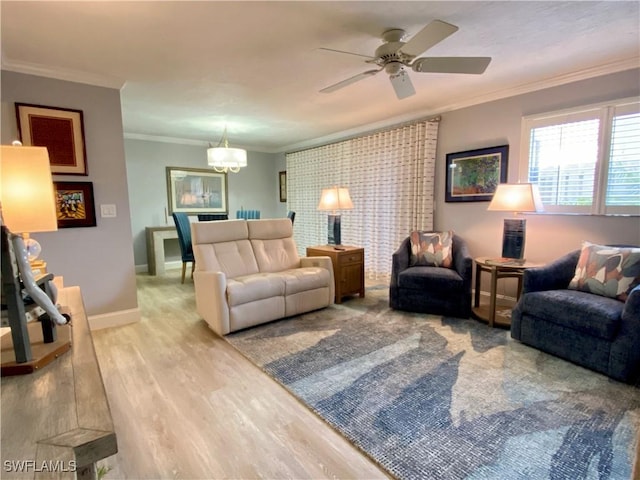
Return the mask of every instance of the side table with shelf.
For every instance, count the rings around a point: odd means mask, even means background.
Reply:
[[[522,290],[522,282],[524,271],[529,268],[541,266],[541,264],[526,261],[520,264],[513,262],[501,263],[489,257],[476,257],[474,261],[476,269],[474,303],[472,310],[475,317],[488,323],[490,327],[498,326],[508,328],[510,327],[510,314],[511,308],[497,306],[496,298],[497,296],[497,280],[507,278],[517,278],[518,283],[516,301],[521,296]],[[480,305],[480,291],[482,272],[489,272],[491,281],[489,295],[489,305]]]
[[[364,248],[352,246],[341,246],[337,248],[331,245],[312,246],[306,249],[306,255],[310,257],[315,256],[329,256],[332,261],[334,271],[335,289],[335,303],[341,303],[343,296],[359,294],[361,298],[365,296],[364,271]]]

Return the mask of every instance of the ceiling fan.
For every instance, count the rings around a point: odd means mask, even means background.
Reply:
[[[406,32],[402,29],[396,28],[385,31],[381,37],[384,43],[376,49],[373,57],[365,55],[326,48],[320,48],[322,50],[353,55],[366,58],[366,63],[377,65],[379,69],[371,69],[320,90],[323,93],[330,93],[385,70],[389,77],[398,99],[406,98],[415,94],[415,89],[404,67],[410,67],[413,71],[421,73],[451,73],[482,74],[490,63],[491,57],[416,57],[457,31],[458,27],[440,20],[434,20],[425,26],[421,31],[405,42]]]

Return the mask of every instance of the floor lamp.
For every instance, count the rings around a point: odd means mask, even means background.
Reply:
[[[52,276],[35,279],[32,270],[23,234],[57,230],[55,199],[47,149],[43,147],[2,146],[0,150],[0,201],[2,292],[7,311],[8,321],[11,331],[10,349],[2,340],[2,375],[30,373],[41,366],[45,365],[70,348],[70,338],[58,339],[55,326],[66,324],[69,318],[62,315],[55,305],[55,288],[50,281]],[[26,295],[43,311],[37,316],[41,323],[42,341],[32,342],[30,338],[37,329],[28,327],[25,306]],[[38,245],[31,250],[40,251]]]
[[[509,211],[514,212],[514,217],[520,212],[538,212],[543,210],[543,205],[539,193],[537,185],[529,183],[512,184],[504,183],[498,185],[490,204],[488,208],[489,211]],[[526,219],[517,217],[515,218],[504,219],[502,251],[502,257],[506,259],[520,261],[524,264],[524,255],[526,232]]]
[[[339,249],[341,244],[341,216],[339,212],[341,210],[353,209],[353,204],[348,189],[344,187],[330,187],[332,188],[323,189],[318,207],[318,210],[331,212],[328,216],[328,245],[336,245],[336,249]]]

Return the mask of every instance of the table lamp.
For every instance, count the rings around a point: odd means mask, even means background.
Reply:
[[[46,342],[55,342],[55,333],[52,322],[59,324],[67,324],[67,319],[62,316],[47,294],[36,284],[29,259],[29,250],[39,252],[40,248],[36,241],[30,238],[31,247],[25,246],[24,234],[57,230],[56,205],[47,149],[43,147],[11,146],[0,146],[0,216],[2,239],[2,291],[6,304],[16,363],[24,363],[32,360],[22,289],[49,315],[51,322],[42,322],[43,336]]]
[[[514,217],[519,212],[538,212],[543,210],[543,205],[539,193],[537,185],[529,183],[510,184],[503,183],[498,185],[488,208],[489,211],[509,211],[514,212]],[[526,229],[526,219],[522,218],[505,218],[503,230],[502,258],[524,262],[524,256]]]
[[[320,202],[317,210],[333,212],[328,215],[328,245],[336,245],[337,249],[341,244],[341,216],[339,210],[353,209],[353,204],[348,189],[344,187],[333,187],[322,190]]]

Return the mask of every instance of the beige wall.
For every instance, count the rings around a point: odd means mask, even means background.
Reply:
[[[97,221],[97,227],[61,229],[55,232],[32,234],[41,244],[43,249],[42,257],[47,262],[49,271],[64,278],[65,285],[77,285],[81,287],[87,312],[91,316],[109,315],[109,321],[119,314],[130,321],[139,317],[136,289],[124,150],[120,95],[118,90],[10,72],[2,70],[1,85],[2,119],[1,139],[3,144],[10,144],[17,136],[14,102],[83,110],[88,176],[54,175],[54,181],[93,181]],[[117,211],[117,218],[100,218],[100,204],[115,204]]]
[[[503,212],[487,212],[488,202],[445,203],[445,185],[446,154],[455,152],[506,144],[510,145],[508,172],[509,182],[517,181],[522,116],[615,99],[640,95],[640,70],[631,70],[555,87],[442,114],[438,144],[435,198],[436,202],[435,225],[437,229],[452,229],[467,239],[473,256],[500,256],[501,251]],[[640,217],[615,217],[537,214],[527,216],[526,257],[534,261],[547,262],[580,247],[582,241],[587,240],[596,243],[640,244]],[[513,293],[513,288],[501,286],[505,294]]]

